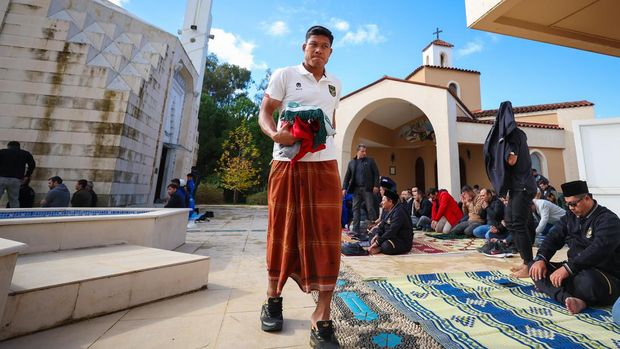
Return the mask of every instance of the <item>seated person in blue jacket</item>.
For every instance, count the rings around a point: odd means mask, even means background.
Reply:
[[[556,225],[543,241],[534,260],[530,265],[529,273],[538,290],[548,295],[565,306],[570,314],[577,314],[589,306],[608,306],[613,304],[620,295],[620,220],[616,214],[599,204],[592,197],[585,181],[574,181],[561,185],[570,210]],[[550,262],[555,253],[562,248],[564,244],[568,244],[568,260],[561,263]]]
[[[403,254],[407,253],[412,249],[413,230],[409,211],[408,213],[401,202],[399,205],[399,197],[397,193],[386,189],[382,201],[383,210],[388,212],[382,222],[378,225],[377,234],[372,240],[369,250],[369,254],[376,254],[380,253],[392,255]]]

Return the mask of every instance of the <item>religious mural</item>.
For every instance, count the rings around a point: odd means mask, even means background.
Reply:
[[[415,142],[429,140],[435,142],[435,133],[431,123],[427,117],[421,117],[404,126],[400,130],[400,137],[405,139],[410,142]]]

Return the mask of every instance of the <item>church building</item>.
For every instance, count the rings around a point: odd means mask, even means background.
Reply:
[[[484,169],[483,146],[498,110],[481,110],[480,72],[453,66],[453,45],[438,38],[422,49],[422,65],[404,78],[385,76],[343,97],[335,116],[339,131],[335,139],[341,155],[339,162],[342,177],[349,160],[356,156],[357,144],[366,144],[368,155],[376,160],[381,175],[389,176],[397,182],[399,190],[415,186],[426,189],[433,187],[444,188],[458,197],[462,184],[486,186],[491,186]],[[573,134],[573,120],[594,119],[594,104],[588,101],[571,101],[538,105],[513,106],[517,124],[527,135],[533,167],[557,186],[565,181],[579,178]],[[510,100],[512,96],[506,96],[504,100]]]

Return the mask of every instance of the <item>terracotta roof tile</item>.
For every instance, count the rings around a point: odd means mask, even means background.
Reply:
[[[438,39],[436,39],[427,45],[422,51],[424,51],[429,47],[434,44],[439,46],[450,47],[450,48],[455,46],[445,41]]]
[[[517,114],[560,109],[592,106],[595,104],[586,100],[576,101],[557,103],[549,104],[545,104],[526,106],[513,107],[513,112]],[[481,110],[473,112],[473,116],[476,118],[494,116],[498,113],[498,109],[491,110]]]
[[[538,128],[545,129],[550,129],[563,130],[563,128],[557,125],[553,124],[540,123],[524,122],[517,122],[517,126],[520,127]],[[484,120],[472,119],[465,117],[460,117],[456,117],[458,122],[463,122],[483,124],[487,124],[492,125],[494,122],[494,120]]]
[[[471,73],[480,74],[480,72],[473,70],[459,68],[451,67],[445,67],[433,65],[422,65],[417,68],[404,79],[406,80],[408,79],[422,69],[424,68],[441,69],[456,71]]]

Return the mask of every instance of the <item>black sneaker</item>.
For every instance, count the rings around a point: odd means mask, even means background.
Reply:
[[[310,336],[310,344],[312,348],[317,349],[339,349],[340,346],[336,338],[334,333],[333,324],[331,320],[325,321],[317,321],[317,329],[312,329]]]
[[[262,305],[261,316],[260,315],[261,324],[261,328],[263,331],[270,332],[281,331],[283,326],[282,305],[282,297],[269,297],[267,303]]]

